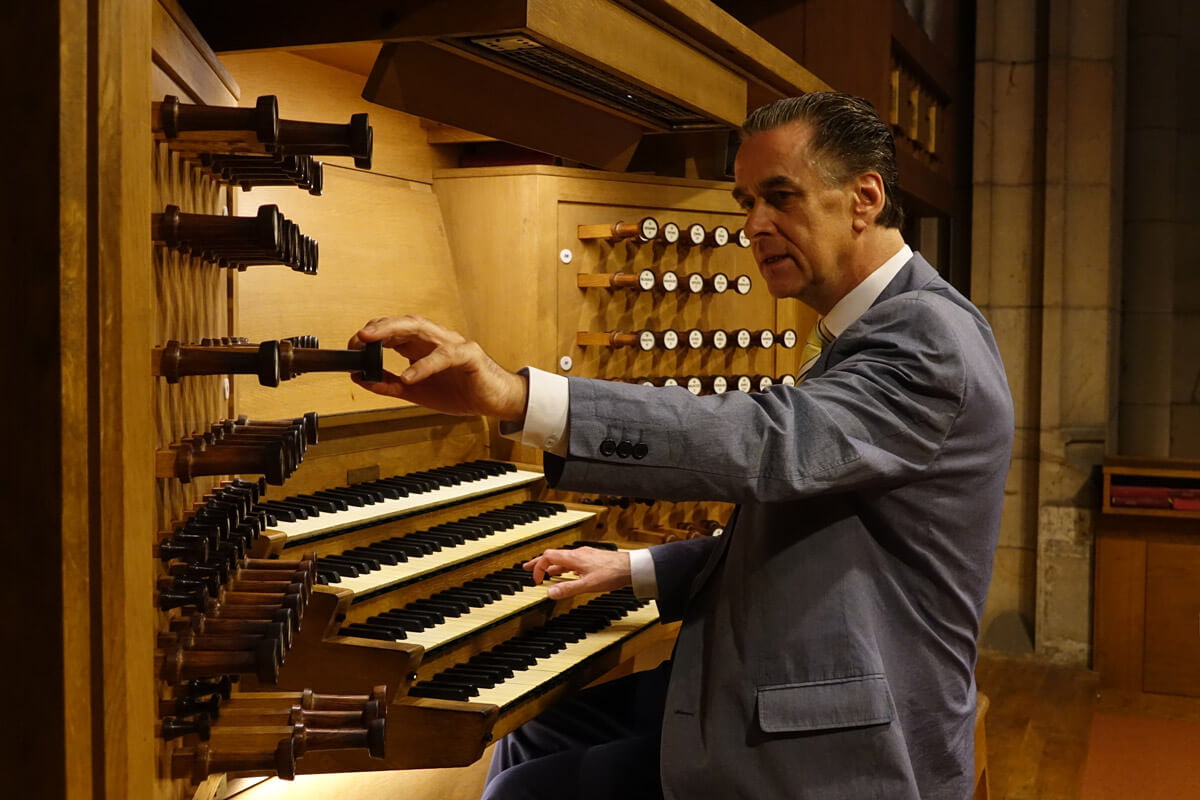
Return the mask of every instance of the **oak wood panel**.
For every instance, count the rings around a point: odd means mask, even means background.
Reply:
[[[744,79],[681,41],[674,35],[648,23],[636,15],[614,3],[594,0],[529,0],[529,29],[560,45],[563,49],[592,63],[605,65],[615,73],[643,87],[733,126],[741,124],[746,106],[746,91]]]
[[[803,50],[787,54],[709,0],[620,0],[634,11],[661,20],[718,57],[726,61],[774,94],[781,96],[789,96],[831,89],[820,76],[811,72],[795,60],[801,57]],[[799,26],[792,23],[774,28],[778,35],[803,34],[803,22]],[[793,12],[803,20],[803,3],[787,10],[787,22],[794,23]]]
[[[1141,692],[1144,637],[1146,545],[1144,541],[1113,534],[1101,528],[1097,532],[1096,542],[1094,607],[1093,611],[1094,637],[1093,663],[1103,686]]]
[[[308,57],[288,52],[224,54],[220,57],[241,88],[242,105],[251,105],[259,95],[273,94],[278,97],[280,117],[284,119],[321,121],[345,124],[354,113],[369,113],[374,135],[374,150],[371,173],[427,183],[431,182],[433,169],[444,166],[437,151],[429,146],[419,118],[363,99],[364,76],[340,67],[319,62],[320,51],[313,51]],[[337,157],[317,157],[325,162],[328,179],[333,166],[343,169],[353,169],[350,159]],[[324,206],[337,205],[331,188],[327,186]],[[256,189],[246,197],[252,197],[264,189]]]
[[[205,45],[174,0],[161,0],[151,4],[152,24],[154,33],[151,57],[154,66],[167,74],[180,88],[182,93],[180,99],[186,102],[201,102],[211,105],[233,105],[239,95],[238,86]],[[151,97],[161,100],[157,93]]]
[[[1080,797],[1090,724],[1095,704],[1097,676],[1091,671],[983,652],[979,658],[976,674],[979,690],[987,694],[991,703],[987,717],[988,765],[991,800],[1087,800]]]
[[[397,42],[386,44],[362,94],[373,102],[465,129],[477,131],[521,146],[608,169],[622,169],[628,164],[641,137],[643,125],[597,106],[586,98],[543,85],[537,85],[512,72],[463,53],[420,42]],[[429,73],[439,76],[435,83],[426,78]],[[462,97],[471,97],[471,103],[462,103]]]
[[[239,215],[252,215],[260,204],[274,203],[321,247],[319,274],[306,276],[283,267],[252,267],[239,275],[239,334],[255,342],[302,334],[316,335],[324,347],[340,348],[370,318],[419,312],[459,330],[465,326],[458,282],[444,237],[440,207],[427,185],[325,164],[325,194],[318,198],[296,189],[261,188],[238,196]],[[299,376],[274,388],[261,387],[253,376],[237,376],[238,411],[254,418],[282,418],[313,410],[323,414],[396,406],[400,401],[371,393],[352,382],[346,373],[313,373]],[[399,373],[407,363],[391,350],[385,352],[385,368]]]
[[[1145,645],[1143,675],[1143,691],[1200,697],[1200,591],[1200,539],[1194,544],[1151,542],[1146,547],[1145,600]]]

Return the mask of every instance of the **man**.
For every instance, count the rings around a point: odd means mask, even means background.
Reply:
[[[504,371],[464,338],[418,318],[374,320],[350,344],[382,339],[412,361],[406,372],[369,388],[448,411],[492,415],[518,428],[523,441],[545,445],[547,479],[558,488],[665,498],[726,500],[740,504],[722,537],[665,544],[633,555],[592,550],[549,551],[529,564],[537,577],[574,569],[580,580],[555,586],[556,597],[634,584],[638,594],[655,594],[663,619],[682,619],[661,726],[661,789],[667,798],[966,799],[972,794],[975,642],[993,560],[1013,428],[1011,399],[994,338],[980,313],[902,242],[891,132],[867,103],[845,95],[818,93],[776,102],[749,116],[736,162],[734,196],[747,214],[744,228],[766,285],[776,298],[797,298],[820,313],[821,351],[815,339],[798,386],[697,398],[684,391]],[[586,788],[595,759],[589,743],[570,766]],[[573,796],[562,785],[543,788],[545,796]]]

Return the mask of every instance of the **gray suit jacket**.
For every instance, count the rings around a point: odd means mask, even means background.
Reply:
[[[740,503],[723,537],[666,544],[652,549],[664,619],[682,618],[663,727],[662,778],[667,798],[966,800],[972,793],[975,641],[993,562],[1013,431],[1011,396],[991,330],[979,312],[917,255],[899,272],[870,309],[827,348],[806,381],[799,386],[698,398],[681,389],[658,389],[579,379],[570,381],[570,451],[566,460],[547,456],[547,474],[559,488],[672,499],[718,499]]]

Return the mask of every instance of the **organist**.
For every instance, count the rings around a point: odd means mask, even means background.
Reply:
[[[485,797],[670,797],[963,800],[972,794],[975,641],[992,565],[1013,429],[1012,402],[994,339],[982,315],[901,239],[892,132],[867,103],[844,95],[815,92],[754,111],[743,127],[734,191],[762,278],[775,298],[795,298],[820,313],[797,385],[697,397],[684,390],[560,377],[532,370],[511,374],[462,336],[417,317],[375,319],[354,336],[351,348],[379,340],[411,360],[408,369],[367,387],[447,412],[498,417],[523,441],[545,448],[547,478],[557,488],[678,500],[723,500],[739,504],[723,536],[674,541],[632,554],[591,549],[550,550],[528,563],[536,578],[574,570],[580,578],[551,588],[556,597],[633,585],[639,595],[655,597],[663,620],[682,619],[665,699],[650,699],[661,673],[626,679],[575,701],[586,715],[551,712],[499,743]]]

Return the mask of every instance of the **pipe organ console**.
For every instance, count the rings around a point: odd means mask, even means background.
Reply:
[[[120,236],[138,241],[146,270],[120,272],[121,303],[99,297],[99,317],[125,312],[117,338],[136,343],[103,362],[142,377],[143,406],[131,399],[117,406],[147,411],[110,465],[120,461],[122,520],[140,500],[148,524],[123,531],[128,553],[88,533],[104,552],[91,557],[93,597],[118,584],[126,609],[96,611],[100,631],[142,643],[114,691],[100,690],[113,669],[89,636],[90,690],[105,703],[143,693],[143,716],[131,719],[118,754],[89,771],[112,779],[104,794],[172,800],[220,800],[234,781],[330,773],[464,766],[479,762],[489,744],[581,687],[663,658],[675,631],[628,591],[555,600],[520,565],[549,547],[633,547],[719,533],[730,509],[723,505],[577,496],[549,490],[534,453],[495,437],[485,421],[366,401],[348,373],[378,381],[394,354],[321,348],[314,337],[350,336],[352,325],[321,327],[308,314],[352,307],[354,325],[375,314],[434,309],[400,306],[416,296],[442,301],[503,364],[704,392],[765,391],[795,367],[795,353],[776,343],[806,322],[780,309],[755,279],[741,218],[725,184],[538,166],[435,170],[436,158],[412,174],[400,160],[430,150],[408,117],[381,111],[381,154],[357,93],[335,112],[304,103],[305,80],[297,77],[287,91],[250,91],[239,108],[236,85],[172,2],[155,2],[153,96],[140,97],[137,138],[149,161],[130,173],[150,184],[128,202]],[[385,179],[403,185],[401,218],[384,220],[373,193]],[[81,728],[99,737],[124,724],[97,704]],[[339,71],[290,54],[289,80],[311,70]],[[429,277],[408,263],[440,258],[448,268]],[[96,738],[83,749],[101,755],[113,742]],[[411,138],[398,147],[384,141],[383,131]],[[530,315],[529,324],[513,325],[514,308]]]

